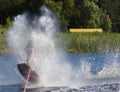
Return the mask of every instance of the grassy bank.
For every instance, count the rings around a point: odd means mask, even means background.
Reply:
[[[10,17],[9,16],[6,20],[6,24],[4,25],[0,25],[0,55],[3,54],[8,54],[9,52],[7,47],[6,34],[6,33],[10,26],[12,22],[12,21]]]
[[[5,50],[0,50],[0,55],[10,54],[9,50],[7,49],[3,49]]]
[[[3,54],[9,53],[8,52],[8,51],[7,48],[8,50],[6,43],[6,32],[8,27],[4,26],[1,26],[0,24],[0,55]]]
[[[59,47],[59,48],[63,48],[69,53],[83,53],[81,54],[86,53],[98,54],[107,53],[116,53],[116,50],[117,52],[120,48],[120,34],[116,33],[60,33],[59,35],[58,33],[56,37],[60,40],[58,40],[56,41]]]
[[[55,35],[55,37],[58,49],[61,49],[65,51],[65,52],[72,53],[78,53],[82,54],[89,53],[95,54],[110,53],[116,53],[116,51],[120,50],[120,34],[118,33],[59,33]],[[0,54],[8,54],[9,52],[6,44],[6,40],[5,38],[6,28],[2,27],[0,27]]]

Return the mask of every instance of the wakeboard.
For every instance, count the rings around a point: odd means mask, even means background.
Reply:
[[[29,73],[30,69],[32,69],[29,65],[25,63],[22,63],[17,65],[19,71],[24,78],[25,78],[26,80]],[[31,70],[29,80],[27,80],[34,83],[38,82],[38,74],[33,70]]]

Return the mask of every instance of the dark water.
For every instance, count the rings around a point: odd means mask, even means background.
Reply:
[[[25,82],[24,78],[20,75],[17,68],[17,64],[18,62],[15,56],[5,55],[7,56],[0,56],[0,92],[23,92],[23,88],[22,87]],[[77,89],[66,87],[50,87],[42,88],[44,87],[33,89],[28,89],[27,92],[119,92],[120,86],[119,82],[120,80],[119,74],[112,78],[103,78],[105,79],[100,78],[96,81],[104,81],[109,80],[106,82],[103,83],[105,84],[90,85],[82,87],[77,88]],[[101,71],[104,67],[104,64],[111,64],[113,62],[119,62],[120,60],[120,56],[119,54],[115,55],[117,54],[101,55],[94,55],[90,54],[86,55],[73,54],[70,54],[66,55],[66,61],[63,62],[69,62],[73,68],[73,70],[78,68],[80,63],[83,62],[87,62],[91,64],[90,70],[91,74],[96,74]],[[111,80],[115,79],[114,80],[116,79],[116,81],[112,83],[111,82],[109,83],[110,79]],[[94,83],[94,79],[90,79],[93,80]],[[117,72],[119,72],[118,70]]]

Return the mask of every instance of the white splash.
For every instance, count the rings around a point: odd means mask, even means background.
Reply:
[[[42,15],[33,21],[33,23],[28,23],[27,17],[28,16],[24,14],[22,15],[18,15],[15,19],[12,26],[8,32],[8,42],[10,47],[13,52],[19,56],[18,58],[18,62],[21,63],[26,62],[27,58],[27,53],[25,49],[30,40],[31,41],[33,48],[33,52],[29,62],[33,69],[35,69],[39,75],[40,77],[39,81],[40,86],[58,86],[69,85],[69,83],[67,82],[71,81],[72,72],[71,72],[72,70],[69,64],[64,62],[61,62],[60,59],[60,52],[58,51],[54,42],[54,40],[53,36],[56,30],[57,31],[59,29],[59,25],[53,13],[44,6],[44,7],[41,8]]]
[[[119,74],[120,70],[120,63],[118,62],[113,62],[113,63],[109,65],[107,63],[99,73],[98,76],[101,78],[109,78],[113,77],[120,76],[120,72]]]
[[[120,64],[117,62],[113,62],[113,64],[109,65],[105,65],[103,69],[95,75],[94,75],[90,72],[91,66],[91,64],[87,62],[84,61],[80,63],[80,65],[79,69],[73,71],[72,67],[66,62],[62,62],[61,59],[61,54],[58,50],[54,41],[54,33],[59,30],[59,24],[54,14],[48,9],[44,6],[41,9],[41,16],[39,16],[35,18],[29,23],[27,18],[27,14],[17,15],[19,16],[15,17],[13,24],[9,30],[8,33],[8,43],[10,47],[10,48],[18,57],[18,62],[21,63],[26,62],[27,58],[27,54],[26,50],[25,50],[28,43],[31,42],[33,47],[33,51],[32,56],[29,62],[33,69],[35,69],[39,75],[39,86],[71,86],[78,87],[87,84],[84,80],[96,78],[104,78],[109,77],[120,76],[120,75],[118,75],[120,71]]]

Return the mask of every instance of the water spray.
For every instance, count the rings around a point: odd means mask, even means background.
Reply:
[[[41,15],[36,18],[34,21],[33,19],[31,25],[29,25],[28,20],[26,16],[26,14],[22,14],[15,17],[15,22],[14,20],[13,25],[8,32],[8,42],[11,49],[16,53],[18,53],[18,56],[21,56],[22,60],[18,59],[17,61],[20,61],[17,63],[25,63],[25,62],[27,59],[27,54],[25,50],[26,45],[31,41],[34,51],[35,54],[34,57],[29,61],[30,67],[36,71],[40,77],[38,82],[39,82],[38,86],[42,86],[46,87],[53,86],[70,86],[68,87],[75,86],[82,86],[80,85],[86,82],[84,81],[88,79],[101,78],[105,78],[110,74],[106,75],[107,70],[112,70],[110,69],[112,66],[116,67],[116,65],[120,65],[119,63],[114,64],[109,67],[110,66],[106,66],[95,75],[94,75],[90,72],[91,66],[88,62],[87,64],[87,60],[82,59],[77,61],[81,61],[85,63],[80,63],[79,67],[80,68],[73,71],[73,67],[67,62],[63,62],[68,60],[61,60],[61,56],[55,43],[55,40],[54,35],[57,30],[59,30],[59,24],[55,16],[54,18],[54,13],[50,11],[46,6],[45,8],[45,6],[41,8]],[[27,85],[30,75],[30,70],[26,81],[26,85]],[[120,69],[120,68],[115,68],[117,72],[119,71]],[[119,72],[116,76],[120,76]],[[17,43],[17,47],[16,45]]]

